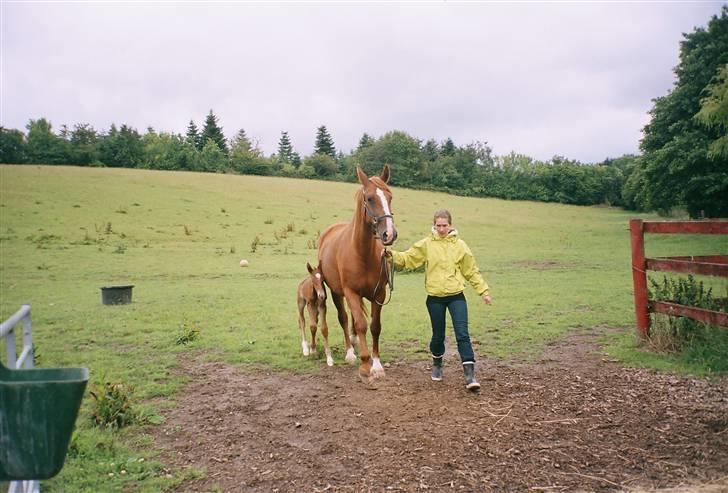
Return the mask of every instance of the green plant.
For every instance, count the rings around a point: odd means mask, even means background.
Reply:
[[[122,383],[114,383],[106,381],[100,385],[96,385],[94,389],[89,392],[94,399],[92,413],[92,420],[94,424],[102,428],[119,429],[125,426],[135,423],[137,417],[135,412],[132,408],[130,401],[133,388],[129,385]]]
[[[185,322],[183,322],[180,326],[175,339],[175,345],[186,345],[193,342],[198,339],[200,333],[198,329],[190,325]]]
[[[261,241],[259,236],[257,234],[251,243],[250,247],[250,251],[251,253],[255,253],[257,249],[257,248]]]
[[[664,276],[660,282],[651,277],[649,279],[650,286],[649,293],[650,299],[717,311],[722,309],[720,300],[713,298],[712,287],[706,288],[703,281],[697,281],[691,274],[686,277],[672,277]],[[671,316],[667,317],[653,317],[655,321],[652,335],[656,342],[668,337],[658,345],[669,350],[679,351],[688,346],[697,338],[704,336],[705,324],[686,317]]]

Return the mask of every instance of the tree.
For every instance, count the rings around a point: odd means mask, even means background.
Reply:
[[[70,135],[70,140],[72,160],[73,164],[85,165],[89,165],[97,162],[99,157],[99,153],[97,145],[98,141],[98,135],[94,128],[88,124],[76,124]]]
[[[355,157],[362,169],[370,176],[381,172],[383,164],[387,163],[391,166],[392,172],[391,184],[399,186],[409,187],[425,184],[424,166],[420,150],[420,142],[416,139],[401,131],[393,131],[386,134],[371,145],[356,152]]]
[[[444,156],[454,156],[454,155],[456,151],[456,147],[454,143],[451,138],[448,137],[443,143],[441,147],[441,154]]]
[[[203,148],[207,145],[207,140],[212,140],[224,154],[228,154],[228,150],[222,127],[218,126],[218,120],[211,109],[205,121],[205,123],[201,135],[201,144]]]
[[[691,217],[728,217],[728,169],[725,157],[715,153],[711,147],[725,135],[725,126],[713,124],[707,125],[694,116],[701,111],[701,99],[707,95],[712,102],[709,85],[716,82],[720,94],[720,80],[719,69],[728,63],[728,6],[723,6],[720,16],[713,16],[708,23],[707,29],[697,28],[691,33],[685,35],[681,45],[679,65],[674,70],[677,78],[673,89],[668,95],[655,99],[651,113],[651,120],[644,129],[644,137],[641,143],[643,173],[631,185],[640,183],[644,187],[638,194],[643,194],[647,207],[663,212],[675,207],[685,207]]]
[[[227,157],[220,147],[218,143],[211,138],[208,138],[199,156],[199,166],[201,171],[212,172],[223,172],[227,167]]]
[[[369,135],[365,132],[360,139],[356,152],[360,151],[374,144],[375,140]]]
[[[16,129],[6,129],[0,126],[0,163],[13,164],[20,164],[26,162],[26,145],[24,133]]]
[[[135,168],[140,166],[143,162],[144,152],[142,139],[137,130],[124,124],[118,129],[113,123],[108,134],[101,139],[99,146],[100,161],[104,164],[111,167],[120,167]]]
[[[199,150],[201,150],[203,145],[202,137],[196,125],[193,120],[190,120],[187,130],[186,135],[186,139],[188,143],[189,143]]]
[[[67,141],[53,133],[51,123],[43,117],[37,120],[31,120],[26,127],[28,131],[27,138],[27,145],[26,149],[28,162],[42,164],[65,164],[69,162],[69,145]]]
[[[315,153],[308,157],[303,161],[303,165],[312,167],[315,171],[317,176],[322,177],[330,177],[335,175],[338,170],[338,166],[335,160],[330,155],[319,153]]]
[[[710,144],[708,152],[709,157],[728,160],[728,64],[720,68],[714,82],[709,85],[707,89],[708,96],[701,101],[701,108],[696,117],[702,124],[708,128],[718,128],[720,136]]]
[[[327,155],[334,159],[336,158],[336,152],[333,140],[325,126],[321,125],[317,130],[316,139],[314,149],[314,154],[318,154]]]
[[[278,161],[282,163],[291,163],[293,156],[293,150],[290,138],[287,131],[281,131],[281,137],[278,144]]]

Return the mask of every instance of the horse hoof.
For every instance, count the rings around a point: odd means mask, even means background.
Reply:
[[[329,357],[327,357],[327,366],[331,367],[335,365],[334,364],[333,358]]]
[[[378,369],[372,368],[369,378],[370,381],[374,381],[377,380],[382,379],[385,377],[385,373],[383,369]]]

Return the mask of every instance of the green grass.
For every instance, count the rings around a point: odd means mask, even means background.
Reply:
[[[24,303],[32,304],[33,332],[41,367],[89,366],[93,383],[122,382],[134,387],[133,401],[151,415],[174,403],[174,394],[184,383],[174,372],[180,358],[203,357],[254,367],[261,365],[305,373],[326,366],[323,354],[308,360],[301,356],[295,299],[297,283],[306,275],[306,261],[316,264],[316,251],[310,247],[319,232],[333,222],[351,219],[356,185],[265,177],[112,169],[33,166],[0,166],[0,318],[6,319]],[[469,289],[471,335],[478,343],[479,357],[532,358],[544,345],[572,331],[606,326],[616,328],[606,339],[608,353],[630,364],[698,374],[710,373],[701,358],[685,359],[652,354],[641,349],[635,340],[628,220],[636,215],[619,209],[469,198],[394,188],[393,208],[400,238],[394,248],[403,250],[429,232],[433,210],[449,208],[462,237],[469,243],[490,286],[495,303],[488,308]],[[61,474],[44,485],[44,491],[157,491],[183,480],[178,471],[168,471],[158,462],[141,426],[117,432],[95,430],[90,423],[91,399],[87,394],[77,426],[77,450],[71,453]],[[430,331],[424,303],[423,274],[397,274],[391,303],[383,310],[382,360],[424,358]],[[653,235],[647,237],[647,255],[725,254],[727,241],[722,237]],[[100,287],[134,284],[132,305],[102,306]],[[331,305],[328,319],[336,364],[343,364],[342,335]],[[196,336],[179,345],[180,337],[194,331]],[[725,292],[725,280],[718,280],[717,291]],[[250,267],[239,267],[242,257],[250,261]]]

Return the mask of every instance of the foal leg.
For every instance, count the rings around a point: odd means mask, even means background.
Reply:
[[[301,299],[297,301],[299,314],[298,321],[301,337],[301,341],[302,351],[304,356],[308,356],[310,353],[309,347],[306,338],[305,329],[305,325],[304,308],[306,305],[306,301]]]
[[[338,320],[343,330],[344,336],[344,344],[346,348],[346,352],[345,361],[348,363],[353,363],[356,359],[355,353],[349,336],[348,321],[348,316],[344,304],[343,296],[332,293],[332,297],[337,310]]]
[[[318,315],[317,308],[312,303],[308,303],[307,306],[309,314],[309,327],[311,335],[311,343],[310,350],[311,354],[316,354],[316,335],[318,320]]]
[[[333,366],[334,362],[329,344],[328,335],[328,327],[326,317],[326,305],[325,301],[320,300],[318,304],[318,310],[319,318],[321,325],[321,333],[324,339],[324,346],[327,363],[328,366]]]
[[[375,302],[371,304],[372,308],[371,310],[372,314],[371,326],[372,342],[372,361],[371,378],[373,379],[382,378],[386,375],[380,361],[379,348],[379,338],[381,331],[381,314],[382,306]]]

